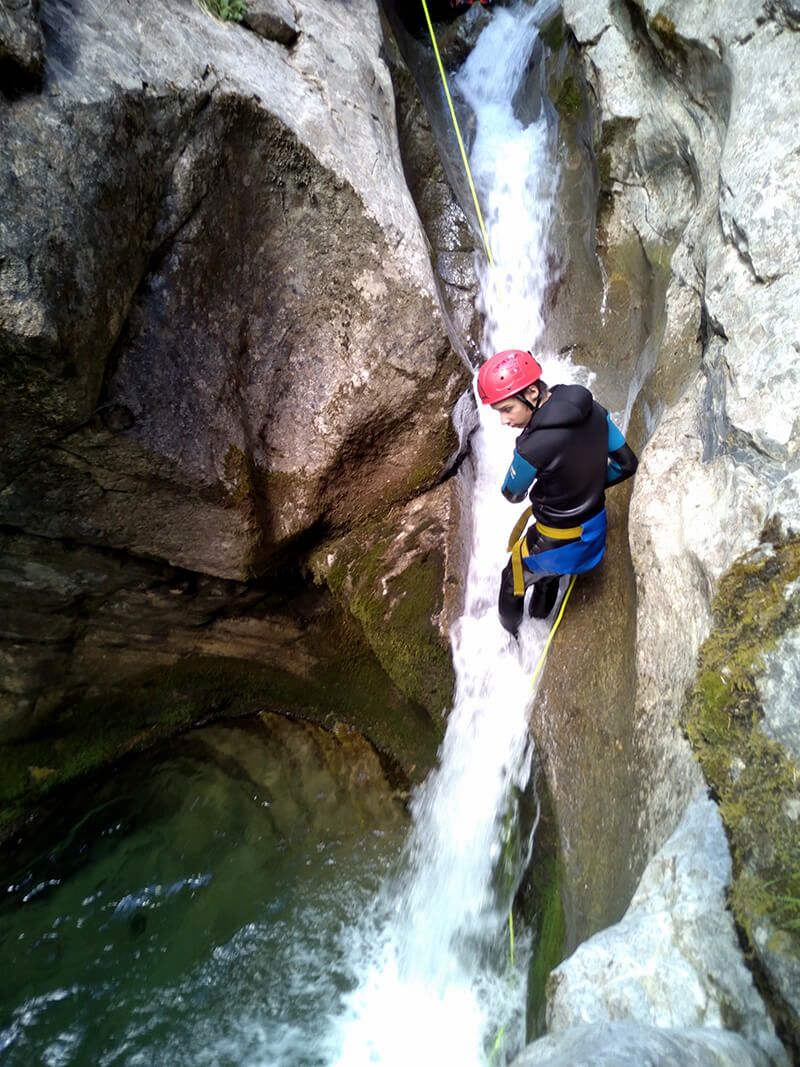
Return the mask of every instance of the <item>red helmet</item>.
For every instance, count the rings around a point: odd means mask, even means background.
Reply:
[[[477,387],[479,396],[483,404],[494,404],[523,391],[527,387],[541,378],[542,368],[530,352],[521,350],[505,350],[494,355],[479,368]]]

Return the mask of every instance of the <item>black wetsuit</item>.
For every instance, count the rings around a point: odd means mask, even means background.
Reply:
[[[523,556],[526,584],[536,583],[531,600],[531,614],[542,619],[551,611],[558,592],[558,575],[584,572],[597,565],[605,552],[605,489],[634,475],[639,462],[605,409],[595,401],[588,390],[578,385],[554,386],[547,401],[533,414],[530,421],[517,439],[514,456],[501,491],[512,502],[521,502],[529,490],[535,524],[528,530]],[[505,627],[515,634],[523,614],[523,598],[514,595],[511,562],[503,571],[499,601],[500,618]]]

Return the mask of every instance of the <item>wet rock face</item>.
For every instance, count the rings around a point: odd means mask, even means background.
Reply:
[[[120,573],[113,596],[126,589],[125,560],[132,561],[129,590],[139,589],[150,564],[235,583],[301,569],[308,546],[372,520],[436,483],[457,444],[449,413],[467,377],[447,338],[420,224],[404,180],[397,145],[391,80],[381,50],[381,26],[373,4],[252,4],[259,31],[217,21],[192,2],[103,6],[45,0],[40,11],[45,43],[43,91],[3,103],[0,112],[0,338],[4,435],[0,522],[29,546],[41,542],[59,641],[24,623],[9,592],[6,657],[45,667],[14,671],[2,713],[22,733],[33,703],[42,711],[91,615],[92,580],[66,560],[73,545],[114,551]],[[129,603],[131,628],[156,635],[158,611],[146,597]],[[225,612],[236,617],[241,595],[222,596]],[[13,552],[6,589],[15,585]],[[72,608],[57,593],[72,588]]]
[[[414,26],[414,11],[405,5],[387,5],[387,54],[398,104],[398,131],[407,182],[430,243],[435,276],[446,319],[450,325],[450,339],[464,359],[476,364],[482,325],[475,305],[478,288],[475,266],[477,224],[471,227],[462,205],[470,201],[462,161],[457,155],[451,117],[443,102],[440,77],[426,27],[416,26],[416,33],[408,33],[408,23]],[[445,67],[452,72],[467,55],[487,17],[471,12],[448,28],[439,23],[434,30]]]
[[[415,448],[421,435],[447,426],[450,406],[462,381],[443,332],[418,224],[400,175],[395,149],[380,123],[392,130],[388,74],[378,55],[378,25],[362,31],[364,61],[351,72],[355,90],[372,77],[375,100],[351,100],[378,110],[358,113],[351,145],[334,109],[323,132],[305,131],[320,115],[300,113],[294,130],[276,105],[280,75],[293,77],[300,107],[310,55],[268,63],[254,77],[252,65],[268,58],[261,43],[236,26],[219,28],[190,4],[176,16],[199,54],[212,43],[238,83],[231,91],[190,55],[189,41],[172,60],[176,69],[160,69],[156,11],[132,71],[124,64],[136,39],[123,18],[117,27],[124,69],[109,68],[101,44],[109,25],[70,19],[58,4],[42,13],[61,49],[81,49],[90,56],[89,69],[73,75],[55,60],[47,95],[7,109],[3,143],[12,210],[5,216],[5,345],[18,359],[6,392],[14,431],[2,514],[42,533],[58,513],[63,535],[85,538],[99,531],[105,543],[169,558],[172,563],[241,579],[278,545],[320,522],[349,523],[356,503],[347,483],[364,462],[372,501],[378,507],[419,489]],[[164,494],[120,484],[124,500],[107,492],[108,481],[123,480],[142,452],[168,490],[194,498],[195,518],[186,509],[178,523],[164,520]],[[96,410],[127,411],[128,427],[111,435],[78,429]],[[382,182],[341,155],[365,153],[369,141]],[[308,35],[340,28],[310,21]],[[185,89],[162,93],[174,76]],[[69,508],[70,497],[85,497],[85,506]],[[37,456],[57,435],[60,447]],[[288,109],[292,93],[283,91],[279,102]],[[109,88],[112,76],[129,83]]]
[[[796,121],[800,43],[786,5],[723,3],[701,13],[694,4],[648,0],[622,5],[566,0],[563,13],[578,42],[590,94],[596,104],[593,138],[599,199],[595,240],[605,269],[605,333],[638,306],[636,343],[620,349],[624,379],[633,378],[626,403],[634,446],[644,445],[631,504],[630,537],[638,600],[632,744],[640,764],[632,870],[640,869],[678,820],[698,780],[692,754],[679,726],[687,687],[695,680],[698,649],[712,627],[712,601],[723,577],[759,542],[779,546],[798,523],[798,460],[796,310],[800,284],[800,224],[796,207],[800,153]],[[776,988],[784,986],[783,971],[762,957],[761,964]],[[598,313],[583,327],[589,352],[604,332],[590,329]],[[797,1042],[797,1004],[790,1030]],[[575,265],[565,265],[566,289]]]
[[[547,667],[531,713],[531,726],[556,807],[564,875],[562,885],[566,924],[565,952],[572,951],[579,943],[623,915],[640,873],[636,865],[637,811],[629,800],[637,791],[641,766],[632,713],[636,683],[631,652],[635,641],[634,586],[625,520],[630,493],[626,486],[608,492],[609,537],[604,562],[590,574],[579,576],[548,658]]]
[[[0,91],[10,97],[38,87],[41,78],[43,63],[43,38],[38,16],[39,0],[3,0],[0,9]]]

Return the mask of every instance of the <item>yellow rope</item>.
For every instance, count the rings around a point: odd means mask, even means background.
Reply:
[[[435,35],[426,0],[421,0],[429,32],[451,116],[456,136],[476,211],[482,237],[489,263],[494,267],[494,263],[483,218],[456,114]]]
[[[576,580],[577,575],[572,575],[570,582],[564,597],[558,614],[550,630],[542,652],[534,670],[531,681],[531,688],[533,688],[543,667],[545,659],[556,632],[560,624],[564,614],[566,606]]]
[[[557,616],[550,630],[542,652],[537,663],[532,676],[531,687],[533,688],[544,663],[547,653],[565,612],[566,605],[576,581],[576,574],[572,576]],[[509,942],[509,964],[512,969],[515,965],[515,941],[513,917],[513,905],[508,914]],[[502,1026],[499,1031],[489,1058],[489,1063],[492,1063],[500,1048],[506,1027]]]
[[[504,1036],[506,1027],[503,1025],[498,1033],[494,1046],[490,1055],[489,1062],[491,1065],[500,1048],[502,1040]]]

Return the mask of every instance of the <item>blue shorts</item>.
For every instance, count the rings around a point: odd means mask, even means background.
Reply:
[[[602,560],[605,551],[607,524],[606,510],[604,509],[582,524],[582,531],[579,539],[560,545],[548,538],[539,536],[538,540],[542,547],[537,553],[535,542],[528,546],[528,550],[523,549],[522,558],[524,566],[536,576],[574,574],[583,573],[592,569]]]

